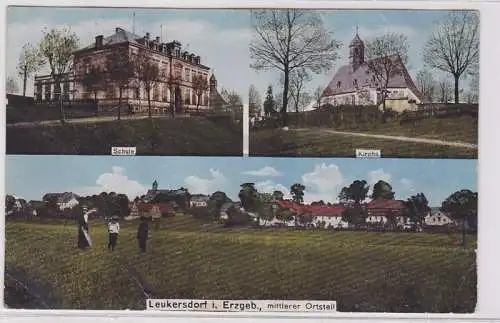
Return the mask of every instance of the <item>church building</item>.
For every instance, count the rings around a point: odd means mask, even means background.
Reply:
[[[324,91],[321,100],[321,105],[328,104],[335,106],[346,105],[356,105],[360,106],[377,105],[381,106],[381,89],[376,76],[370,69],[367,61],[365,61],[365,46],[357,32],[349,47],[349,64],[340,67]],[[392,55],[388,57],[396,64],[400,66],[397,69],[401,72],[389,79],[387,90],[386,108],[399,112],[416,109],[418,104],[423,103],[423,97],[413,81],[404,64],[398,55]]]

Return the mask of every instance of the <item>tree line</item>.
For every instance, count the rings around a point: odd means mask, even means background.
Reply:
[[[296,112],[314,99],[319,104],[323,93],[322,89],[313,90],[313,96],[303,89],[310,80],[312,75],[329,72],[339,57],[338,53],[341,43],[333,38],[333,31],[326,27],[319,13],[311,10],[287,9],[252,11],[252,21],[253,35],[250,45],[251,67],[257,71],[276,71],[281,75],[281,89],[280,98],[273,96],[271,87],[268,88],[264,105],[264,115],[278,114],[283,125],[287,126],[287,116],[290,101]],[[428,83],[429,69],[450,75],[454,81],[453,86],[442,80],[441,99],[448,101],[452,86],[455,104],[459,102],[461,80],[468,76],[473,77],[470,97],[477,95],[479,54],[479,17],[475,11],[454,11],[437,21],[423,49],[423,60],[426,68],[417,77],[420,89],[427,98],[433,96],[436,86]],[[404,72],[403,68],[408,62],[408,51],[410,46],[407,37],[401,33],[386,33],[367,42],[365,53],[368,70],[374,75],[380,95],[377,105],[382,104],[382,111],[386,112],[387,87],[391,78]],[[261,110],[258,95],[249,95],[251,111]],[[257,89],[250,87],[250,94],[255,93]],[[396,55],[397,59],[390,59]]]

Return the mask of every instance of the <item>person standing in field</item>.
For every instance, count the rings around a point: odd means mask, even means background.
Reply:
[[[88,209],[87,207],[83,207],[81,216],[78,219],[78,241],[77,245],[79,249],[86,250],[87,250],[87,248],[91,246],[91,241],[89,233],[88,216]]]
[[[117,216],[113,216],[108,224],[108,231],[109,235],[108,250],[114,251],[117,241],[120,228],[119,222],[118,221],[119,217]]]
[[[147,220],[145,217],[141,217],[141,222],[138,229],[137,233],[137,237],[139,245],[139,248],[141,253],[145,253],[146,251],[147,242],[148,236],[148,232],[149,230]]]

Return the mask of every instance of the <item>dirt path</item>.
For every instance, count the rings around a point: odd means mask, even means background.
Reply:
[[[347,136],[366,137],[380,139],[394,140],[399,141],[408,142],[412,142],[428,144],[446,146],[465,148],[473,149],[477,149],[477,144],[473,144],[461,142],[456,142],[440,140],[432,139],[421,138],[417,138],[401,136],[396,136],[384,135],[361,133],[330,130],[325,129],[321,129],[318,131],[331,134]],[[300,131],[312,131],[309,129],[305,129],[299,128],[293,130]]]

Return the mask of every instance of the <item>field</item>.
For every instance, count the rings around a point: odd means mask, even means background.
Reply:
[[[54,125],[36,125],[28,127],[7,127],[6,133],[7,141],[7,154],[74,154],[97,155],[111,155],[111,147],[136,147],[138,155],[207,155],[242,156],[242,132],[241,125],[211,121],[201,117],[189,117],[187,118],[177,118],[133,119],[95,123],[73,123]]]
[[[231,229],[206,227],[190,218],[180,216],[163,220],[161,226],[152,230],[147,254],[139,254],[135,236],[137,223],[123,223],[117,249],[112,253],[106,249],[107,238],[104,222],[91,222],[90,232],[95,244],[86,252],[76,249],[76,225],[72,222],[42,223],[10,221],[6,222],[6,304],[10,307],[34,307],[76,309],[145,309],[143,285],[157,298],[337,300],[340,311],[387,312],[473,312],[476,304],[476,274],[475,239],[469,236],[469,250],[456,247],[455,243],[459,236],[447,234],[303,231],[270,229]],[[23,297],[23,292],[13,280],[23,281],[38,298]]]
[[[411,124],[400,125],[398,121],[384,124],[354,126],[349,124],[337,127],[308,128],[298,132],[293,128],[289,131],[285,132],[278,129],[258,129],[250,131],[250,154],[260,156],[325,156],[354,157],[356,148],[365,149],[381,149],[382,156],[389,157],[468,158],[477,158],[477,148],[469,148],[423,143],[408,142],[396,140],[342,135],[327,133],[324,129],[380,135],[399,136],[456,142],[462,143],[477,144],[478,138],[477,128],[472,121],[472,117],[464,116],[458,117],[424,119],[415,125]]]

